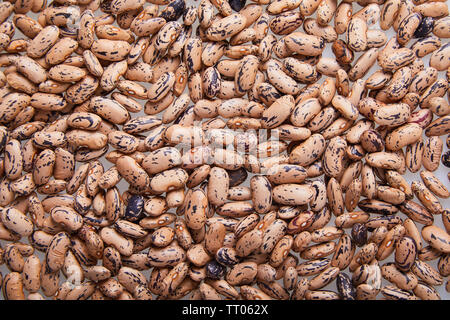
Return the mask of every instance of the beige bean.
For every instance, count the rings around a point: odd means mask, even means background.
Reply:
[[[31,81],[36,84],[43,82],[47,79],[47,74],[44,68],[38,64],[35,60],[25,56],[19,58],[15,60],[15,65],[18,71],[25,75],[27,79]]]
[[[20,273],[16,272],[12,272],[8,274],[7,274],[3,280],[3,286],[2,286],[4,298],[7,300],[25,300],[25,297],[23,289],[23,281]]]
[[[31,235],[33,231],[34,227],[32,220],[19,210],[12,207],[7,208],[1,211],[1,220],[4,226],[10,230],[22,236],[26,237]]]
[[[312,56],[320,55],[324,49],[325,43],[323,39],[319,37],[312,35],[308,35],[301,32],[295,32],[288,35],[285,39],[286,45],[291,51],[296,53],[305,55]],[[299,41],[300,38],[304,41]]]
[[[277,186],[273,189],[273,200],[281,204],[288,205],[300,205],[305,204],[311,201],[313,197],[313,191],[311,187],[307,185],[295,184],[285,184]]]
[[[335,17],[334,24],[336,31],[338,34],[342,34],[346,31],[352,15],[352,6],[347,3],[343,2],[338,5],[335,13]]]
[[[50,272],[55,272],[59,270],[63,267],[64,262],[66,253],[69,248],[71,244],[70,238],[69,238],[68,234],[64,232],[60,232],[55,235],[50,242],[46,252],[46,265]]]
[[[243,30],[247,21],[245,16],[241,14],[232,14],[227,17],[223,18],[212,23],[212,25],[207,29],[206,34],[209,40],[216,41],[220,41],[232,36],[238,33]]]
[[[448,253],[449,249],[450,240],[448,235],[445,231],[440,228],[436,226],[427,226],[423,228],[421,233],[424,240],[429,243],[434,248],[444,253]]]
[[[443,147],[443,143],[441,139],[437,136],[434,136],[427,138],[424,144],[424,149],[422,159],[422,163],[425,168],[430,171],[435,171],[439,167],[439,163],[438,158],[440,160]]]
[[[112,246],[119,251],[122,255],[126,256],[130,256],[132,253],[133,245],[133,241],[119,234],[116,230],[109,227],[105,227],[100,230],[100,236],[104,242],[105,243]]]
[[[417,259],[411,269],[412,272],[419,278],[426,283],[433,286],[437,285],[441,285],[443,283],[443,279],[441,275],[439,274],[437,270],[436,270],[428,264],[427,263]]]
[[[387,135],[386,140],[386,148],[390,150],[397,151],[406,146],[415,143],[421,137],[422,133],[422,129],[419,124],[413,123],[409,123],[399,127]]]
[[[244,262],[235,265],[230,269],[226,276],[226,281],[231,285],[243,285],[251,283],[256,276],[257,272],[257,264],[253,262]]]
[[[59,28],[53,25],[49,25],[41,30],[33,39],[27,47],[27,53],[29,57],[34,58],[39,58],[46,54],[53,45],[57,42],[60,32]]]
[[[322,154],[325,150],[325,141],[324,137],[320,134],[313,134],[307,139],[302,143],[292,150],[289,157],[289,162],[303,166],[309,165],[318,159]],[[311,152],[313,149],[317,151],[317,153],[313,153]]]

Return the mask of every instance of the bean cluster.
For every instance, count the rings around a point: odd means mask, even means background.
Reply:
[[[9,300],[139,299],[248,300],[272,299],[289,300],[424,300],[441,298],[437,288],[443,284],[450,293],[450,211],[440,202],[449,198],[448,181],[440,181],[437,171],[450,166],[450,90],[450,20],[447,2],[420,0],[251,0],[200,0],[192,6],[182,0],[17,0],[0,2],[0,261],[8,272],[0,275],[3,297]],[[395,36],[389,40],[385,32],[393,28]],[[417,173],[412,182],[405,176]]]

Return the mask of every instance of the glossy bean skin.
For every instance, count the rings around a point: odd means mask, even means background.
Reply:
[[[1,219],[3,224],[12,231],[22,236],[30,236],[33,231],[33,223],[31,219],[24,215],[21,211],[12,207],[1,211]]]
[[[70,245],[70,239],[66,233],[62,232],[55,235],[51,241],[48,247],[46,254],[46,264],[50,271],[53,272],[58,271],[63,266],[65,255]]]
[[[25,296],[23,290],[23,284],[22,279],[20,273],[15,272],[7,274],[3,280],[3,294],[6,300],[25,300]]]

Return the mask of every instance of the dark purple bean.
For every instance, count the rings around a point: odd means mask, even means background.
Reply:
[[[243,168],[239,168],[241,169],[233,170],[227,170],[229,177],[230,184],[228,185],[231,187],[237,186],[244,182],[247,178],[248,174],[246,170]]]
[[[352,283],[351,278],[351,277],[344,273],[340,273],[337,277],[336,282],[337,289],[339,293],[343,300],[356,300],[356,291]]]
[[[206,268],[206,275],[208,278],[215,279],[220,279],[225,273],[225,268],[220,264],[216,261],[211,261],[207,263]]]
[[[238,12],[245,6],[246,2],[246,0],[229,0],[229,3],[231,7],[234,11]]]
[[[131,222],[134,222],[139,220],[143,217],[144,199],[141,195],[133,195],[128,201],[128,203],[125,212],[125,219]]]
[[[446,167],[450,168],[450,151],[445,152],[442,156],[442,162]]]
[[[424,17],[419,25],[415,31],[413,36],[415,37],[413,38],[423,38],[427,36],[433,29],[434,25],[434,19],[431,17]]]
[[[175,21],[179,19],[184,12],[186,5],[185,0],[174,0],[168,4],[164,10],[160,13],[160,17],[165,19],[167,21]]]
[[[354,224],[351,231],[351,235],[352,239],[357,246],[363,246],[367,241],[367,227],[363,224],[358,223]]]

